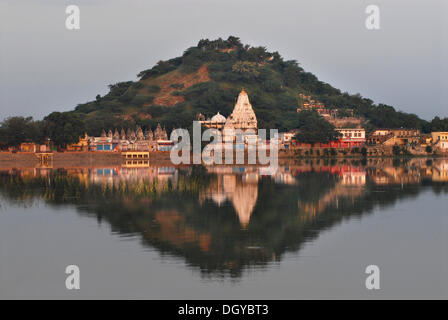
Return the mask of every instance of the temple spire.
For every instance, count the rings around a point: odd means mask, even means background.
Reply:
[[[227,119],[225,127],[233,129],[252,129],[257,130],[257,121],[255,113],[250,103],[249,98],[247,93],[243,88],[239,95],[233,111],[231,115]]]

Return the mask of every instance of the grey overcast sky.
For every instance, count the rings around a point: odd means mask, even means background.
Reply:
[[[198,0],[0,0],[0,119],[13,115],[30,115],[38,119],[53,111],[66,111],[107,92],[107,85],[121,81],[136,80],[136,73],[151,67],[158,61],[180,56],[185,49],[196,44],[202,38],[226,38],[230,35],[239,36],[244,44],[267,46],[269,51],[277,51],[286,59],[295,59],[307,70],[317,75],[319,79],[350,93],[358,93],[379,103],[393,105],[396,109],[416,114],[428,120],[437,115],[448,117],[448,39],[448,0],[228,0],[224,1]],[[80,7],[80,30],[70,31],[65,28],[65,7],[74,3]],[[380,7],[381,29],[370,31],[365,28],[366,8],[370,3]]]

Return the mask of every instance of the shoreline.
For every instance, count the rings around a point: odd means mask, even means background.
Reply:
[[[118,152],[54,152],[52,164],[46,167],[56,168],[72,167],[107,167],[122,166],[124,163],[123,156]],[[320,154],[306,155],[302,152],[299,154],[293,149],[288,151],[283,150],[279,151],[278,159],[279,165],[282,161],[287,163],[291,162],[306,160],[326,160],[331,161],[333,160],[340,161],[345,159],[361,161],[367,159],[407,159],[418,158],[439,159],[448,158],[448,153],[438,154],[417,154],[395,155],[391,154],[377,155],[366,155],[349,153],[332,155],[328,154]],[[33,153],[23,152],[11,153],[13,152],[0,152],[0,168],[16,168],[45,167],[39,165],[39,161],[37,155]],[[169,152],[156,151],[149,153],[149,165],[157,165],[184,166],[186,164],[176,165],[171,162]],[[249,165],[246,160],[244,164],[232,164],[235,165]],[[218,164],[222,166],[227,164]]]

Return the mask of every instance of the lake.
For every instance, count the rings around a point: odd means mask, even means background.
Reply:
[[[35,298],[87,299],[96,298],[193,299],[343,299],[448,298],[448,159],[414,159],[324,160],[304,160],[282,164],[276,172],[254,166],[183,166],[52,168],[0,168],[0,299]],[[78,265],[80,273],[80,290],[66,290],[67,265]],[[371,264],[379,267],[380,290],[366,289],[366,268]]]

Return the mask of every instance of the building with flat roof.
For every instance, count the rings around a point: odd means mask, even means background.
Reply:
[[[358,147],[364,145],[366,142],[366,134],[365,129],[361,128],[336,128],[335,130],[341,134],[341,136],[340,141],[344,144],[348,144],[350,148],[351,147]]]
[[[414,144],[417,145],[419,144],[421,136],[420,130],[415,129],[398,128],[400,129],[380,129],[373,131],[367,140],[369,144],[374,145],[383,144],[381,145],[389,146],[400,145],[398,146],[410,145]]]
[[[432,132],[431,134],[433,146],[440,149],[444,150],[448,150],[448,132]]]

